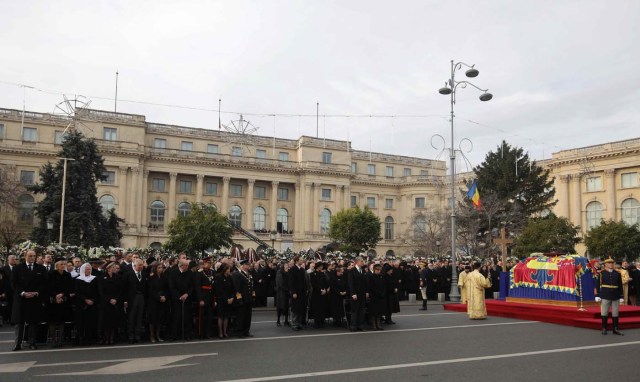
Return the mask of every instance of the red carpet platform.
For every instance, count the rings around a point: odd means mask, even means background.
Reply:
[[[580,311],[576,308],[570,307],[546,305],[517,303],[498,300],[486,300],[487,312],[489,316],[496,316],[544,322],[600,330],[601,326],[600,310],[599,307],[587,307],[585,311]],[[640,328],[640,307],[632,306],[620,306],[620,329]],[[443,304],[445,310],[467,313],[466,304]],[[608,327],[611,331],[611,320],[610,318]]]

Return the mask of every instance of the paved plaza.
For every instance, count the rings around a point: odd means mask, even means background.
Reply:
[[[16,381],[71,381],[80,378],[84,381],[189,381],[283,381],[294,380],[317,381],[472,381],[479,380],[502,381],[579,380],[586,381],[628,379],[636,375],[632,363],[640,349],[640,330],[627,330],[624,337],[602,335],[597,331],[535,322],[493,317],[480,321],[470,321],[465,314],[445,312],[440,305],[432,305],[427,312],[417,310],[417,306],[403,306],[403,311],[394,317],[396,324],[381,332],[350,332],[339,329],[309,329],[299,332],[275,326],[274,311],[255,311],[252,328],[255,338],[131,345],[107,347],[66,347],[59,349],[43,347],[36,351],[11,352],[13,331],[6,327],[0,330],[0,378],[3,382]]]

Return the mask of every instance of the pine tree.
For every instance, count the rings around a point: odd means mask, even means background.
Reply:
[[[104,173],[106,169],[102,157],[98,152],[96,143],[77,131],[70,131],[66,136],[58,156],[62,158],[74,159],[67,161],[66,186],[63,237],[63,243],[74,245],[93,246],[119,246],[122,235],[117,224],[123,220],[116,216],[114,211],[103,213],[101,206],[97,200],[97,192],[96,181],[105,180]],[[53,238],[54,243],[58,236],[61,212],[63,173],[64,160],[60,159],[55,164],[49,163],[43,166],[40,175],[40,182],[29,189],[35,193],[45,194],[45,198],[36,205],[35,212],[39,219],[39,224],[32,232],[32,239],[41,244],[47,244],[50,239],[46,225],[47,219],[51,218],[54,223]]]

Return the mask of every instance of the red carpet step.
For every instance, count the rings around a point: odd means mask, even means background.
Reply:
[[[487,312],[489,316],[496,316],[527,320],[531,320],[577,327],[600,330],[601,326],[600,310],[599,307],[589,307],[584,311],[580,311],[576,308],[568,307],[547,305],[518,303],[499,300],[486,300]],[[640,307],[632,306],[620,306],[620,329],[640,328]],[[449,303],[444,305],[444,309],[446,310],[466,313],[466,304]],[[611,319],[609,319],[609,328],[611,331]]]

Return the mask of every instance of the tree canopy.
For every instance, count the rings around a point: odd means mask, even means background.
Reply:
[[[356,253],[374,248],[381,239],[381,223],[379,218],[367,207],[361,209],[358,206],[338,212],[331,220],[329,230],[329,236],[340,245],[340,250],[351,253]]]
[[[637,258],[640,253],[640,232],[637,225],[630,226],[623,222],[610,221],[604,221],[598,226],[591,229],[585,237],[584,241],[589,253],[590,257],[607,258],[610,256],[617,261],[621,261],[625,259],[632,260]]]
[[[191,205],[190,213],[186,216],[179,216],[171,221],[168,228],[169,240],[164,244],[165,248],[176,251],[183,251],[188,254],[195,255],[202,255],[205,250],[212,249],[219,249],[223,247],[231,247],[233,244],[233,229],[229,223],[227,217],[217,212],[216,207],[195,203]]]
[[[552,214],[545,217],[535,218],[531,218],[520,235],[516,238],[515,243],[514,254],[520,257],[527,256],[534,252],[549,252],[553,250],[564,253],[572,254],[576,253],[575,246],[581,240],[578,236],[579,228],[571,223],[567,218],[561,217]]]
[[[57,156],[73,160],[67,160],[66,187],[63,238],[63,242],[73,245],[94,246],[119,246],[122,235],[117,226],[122,220],[116,216],[115,211],[103,211],[97,200],[97,192],[96,181],[107,179],[104,174],[106,170],[103,158],[98,152],[96,143],[77,131],[68,131]],[[47,228],[47,219],[51,219],[54,224],[53,232],[58,234],[61,214],[63,174],[64,161],[60,159],[55,164],[49,163],[43,166],[40,175],[40,182],[28,188],[32,191],[46,196],[35,208],[36,214],[39,218],[39,222],[32,232],[32,239],[41,244],[48,244],[50,237],[50,233]]]

